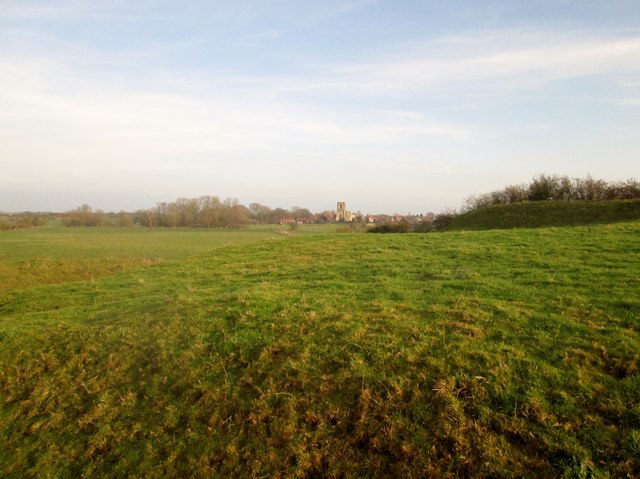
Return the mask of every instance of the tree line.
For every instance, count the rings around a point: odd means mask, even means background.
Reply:
[[[314,215],[308,209],[293,206],[291,210],[280,208],[273,208],[257,203],[251,203],[247,208],[234,198],[221,199],[217,196],[202,196],[198,198],[180,198],[173,202],[159,202],[155,207],[131,212],[106,213],[100,210],[94,210],[86,204],[60,215],[52,213],[25,213],[0,215],[0,230],[45,226],[52,217],[69,227],[94,226],[122,226],[214,228],[238,228],[251,224],[325,223],[334,221],[334,212],[328,210]],[[376,232],[437,231],[444,230],[458,213],[464,213],[494,205],[531,201],[576,201],[634,199],[640,198],[640,183],[634,179],[617,182],[608,182],[588,176],[584,178],[570,178],[566,176],[540,174],[527,184],[511,185],[496,191],[468,197],[459,212],[449,211],[423,218],[418,221],[410,217],[404,217],[402,222],[387,221],[370,230]]]
[[[315,221],[315,216],[308,209],[295,207],[290,210],[279,208],[274,209],[258,203],[252,203],[247,207],[241,204],[234,197],[223,200],[216,196],[203,196],[198,198],[190,199],[182,198],[170,203],[158,203],[154,209],[138,211],[135,216],[134,223],[150,227],[173,227],[218,228],[222,227],[237,228],[252,224],[274,224],[293,221]]]
[[[23,212],[25,213],[9,214],[0,214],[0,231],[7,231],[25,228],[29,228],[42,226],[46,226],[48,221],[48,214],[38,213]]]
[[[239,228],[252,224],[282,224],[294,222],[325,222],[330,220],[330,212],[314,214],[305,208],[293,207],[289,210],[282,208],[272,208],[255,202],[246,207],[234,198],[221,199],[216,196],[203,196],[198,198],[180,198],[173,202],[158,202],[155,207],[130,213],[122,211],[118,213],[106,213],[100,210],[94,210],[86,204],[74,210],[64,213],[61,218],[63,225],[72,227],[81,226],[133,226],[178,228],[179,227],[202,228]]]
[[[640,198],[640,183],[634,179],[617,182],[607,182],[603,180],[595,179],[590,176],[583,178],[571,178],[565,176],[542,174],[533,178],[530,184],[510,185],[500,190],[478,195],[472,195],[466,199],[461,209],[462,213],[499,204],[508,204],[527,201],[587,201],[631,199]]]

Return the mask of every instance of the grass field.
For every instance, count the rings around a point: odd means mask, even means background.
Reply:
[[[149,230],[144,228],[36,228],[2,233],[0,237],[0,292],[51,283],[61,283],[78,280],[89,280],[121,270],[138,268],[165,261],[173,261],[210,253],[218,248],[247,243],[259,240],[279,237],[283,233],[274,226],[238,230],[170,229]]]
[[[303,228],[288,236],[267,229],[240,231],[194,231],[58,229],[25,230],[0,234],[0,473],[2,477],[551,477],[637,477],[640,473],[640,221],[598,226],[400,235],[339,234]]]

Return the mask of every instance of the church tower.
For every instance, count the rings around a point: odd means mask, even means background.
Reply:
[[[345,222],[346,220],[346,203],[344,202],[338,202],[337,204],[336,219],[337,222]]]

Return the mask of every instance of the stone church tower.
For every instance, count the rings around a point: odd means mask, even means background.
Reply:
[[[347,211],[346,210],[346,206],[345,202],[338,202],[337,204],[336,219],[337,222],[345,222],[346,220]]]

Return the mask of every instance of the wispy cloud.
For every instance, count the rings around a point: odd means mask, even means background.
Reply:
[[[120,0],[108,2],[85,2],[81,0],[55,0],[46,2],[30,0],[4,0],[0,6],[0,10],[5,21],[23,20],[44,22],[64,22],[93,20],[106,21],[118,19],[123,20],[131,20],[140,19],[140,15],[149,15],[158,4],[152,0],[145,0],[135,1]]]
[[[267,30],[269,31],[265,31],[258,33],[246,36],[245,38],[249,40],[270,40],[278,38],[280,36],[280,32],[276,30]]]
[[[417,91],[447,89],[457,86],[473,86],[489,90],[505,88],[522,89],[544,86],[550,82],[590,75],[605,75],[612,76],[625,71],[640,71],[640,37],[635,36],[599,39],[585,33],[570,35],[546,34],[530,34],[509,31],[500,33],[479,34],[463,37],[444,38],[408,52],[397,51],[391,58],[367,63],[335,66],[336,81],[329,84],[335,87],[358,88],[372,93],[383,92],[400,92],[413,93]]]
[[[358,112],[336,105],[322,106],[303,96],[290,96],[290,91],[353,92],[358,95],[418,95],[425,91],[449,88],[453,85],[489,91],[506,88],[531,88],[542,83],[584,75],[609,74],[636,69],[640,63],[640,38],[578,39],[568,36],[518,36],[518,42],[508,42],[511,33],[445,38],[402,56],[372,63],[345,65],[289,77],[226,77],[221,82],[215,72],[173,75],[170,71],[147,79],[153,87],[145,91],[137,85],[113,83],[108,75],[98,80],[89,72],[53,60],[37,63],[5,59],[0,65],[0,102],[6,118],[11,118],[11,131],[47,124],[46,131],[57,131],[58,139],[67,137],[69,143],[103,145],[98,151],[110,152],[108,146],[119,141],[131,155],[148,158],[181,154],[214,154],[232,151],[276,149],[302,141],[312,144],[339,145],[394,143],[411,138],[440,137],[461,141],[474,136],[470,126],[427,115],[423,111],[373,105]],[[266,31],[258,38],[275,38],[278,32]],[[632,98],[625,103],[635,105],[638,99]]]
[[[321,152],[339,148],[390,144],[410,138],[443,137],[455,140],[465,139],[469,134],[463,126],[430,119],[422,114],[379,110],[375,114],[343,111],[293,102],[272,93],[269,84],[259,82],[246,89],[212,89],[204,93],[200,86],[192,90],[189,78],[183,83],[170,82],[171,88],[163,89],[164,82],[160,79],[153,90],[143,91],[134,86],[114,84],[55,63],[37,64],[4,61],[0,70],[0,107],[4,113],[0,125],[0,155],[4,158],[20,157],[35,164],[54,165],[61,177],[82,165],[93,164],[97,168],[116,170],[130,167],[132,160],[140,167],[157,169],[181,156],[180,168],[196,167],[205,157],[211,160],[247,155],[264,156],[272,153],[294,158],[311,145]]]
[[[246,35],[234,42],[235,45],[245,47],[256,47],[277,39],[282,35],[278,30],[267,30],[252,34]]]
[[[328,2],[321,6],[317,13],[314,15],[317,21],[323,21],[342,16],[352,12],[366,7],[376,2],[373,0],[346,0],[348,1]]]

